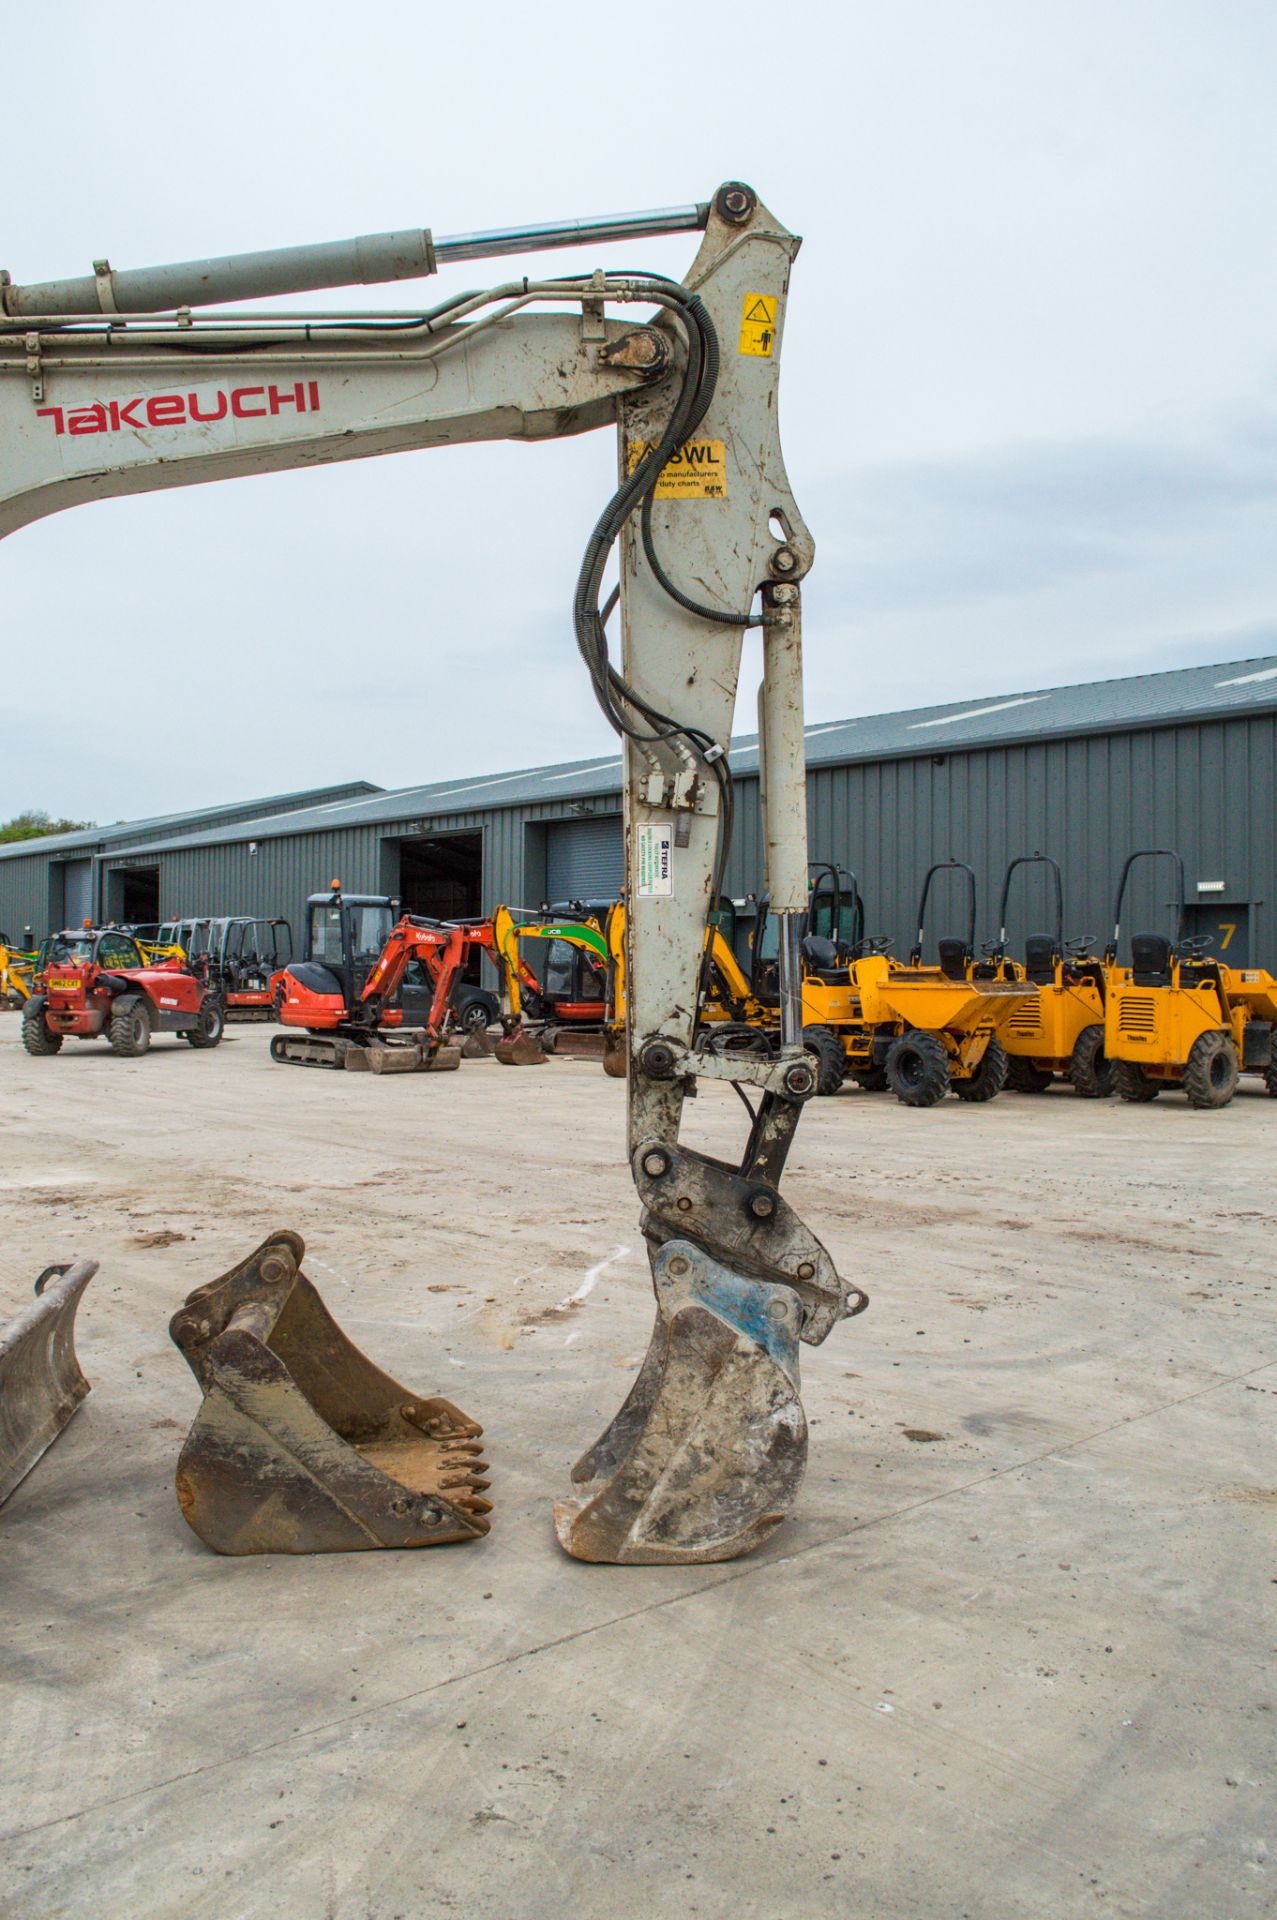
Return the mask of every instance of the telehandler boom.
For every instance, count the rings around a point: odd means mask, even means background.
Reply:
[[[0,533],[92,499],[486,438],[534,441],[610,427],[617,435],[617,484],[589,536],[572,603],[576,639],[600,706],[625,743],[628,1148],[650,1254],[658,1315],[647,1356],[623,1408],[577,1465],[555,1518],[560,1543],[578,1559],[617,1562],[696,1562],[736,1557],[767,1537],[794,1504],[808,1439],[799,1390],[799,1351],[868,1303],[779,1194],[780,1179],[815,1072],[802,1044],[801,928],[807,892],[799,586],[814,550],[786,477],[778,426],[778,383],[791,265],[800,244],[745,185],[728,181],[705,203],[645,214],[436,239],[425,231],[121,273],[99,260],[92,275],[0,292]],[[744,629],[762,626],[763,836],[771,911],[777,917],[780,1045],[773,1057],[722,1054],[698,1041],[695,1015],[707,922],[721,888],[734,807],[729,745]],[[424,276],[442,262],[685,231],[703,235],[684,281],[634,269],[511,281],[396,313],[196,312],[195,307],[335,285]],[[734,1086],[750,1112],[744,1145],[732,1163],[681,1144],[683,1102],[705,1078]],[[620,608],[620,661],[606,632],[614,600]],[[614,553],[620,576],[610,597],[603,584]]]

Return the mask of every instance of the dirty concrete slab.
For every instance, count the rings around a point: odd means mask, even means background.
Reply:
[[[26,1915],[350,1917],[682,1914],[759,1916],[1247,1916],[1271,1910],[1277,1708],[1277,1303],[1265,1193],[1274,1104],[1249,1088],[1221,1114],[1082,1103],[1064,1091],[918,1114],[853,1091],[808,1109],[786,1190],[873,1304],[803,1360],[813,1451],[798,1516],[758,1556],[723,1568],[613,1569],[576,1566],[554,1546],[548,1505],[633,1379],[651,1324],[650,1291],[622,1147],[622,1087],[579,1060],[523,1072],[472,1062],[455,1075],[375,1080],[271,1065],[263,1029],[241,1028],[209,1055],[164,1042],[134,1063],[88,1046],[28,1061],[13,1018],[1,1021],[0,1314],[15,1311],[42,1265],[88,1253],[103,1262],[80,1315],[80,1354],[95,1391],[52,1451],[0,1512],[0,1593],[6,1651],[0,1909]],[[226,1561],[207,1553],[179,1518],[171,1472],[198,1393],[165,1328],[180,1300],[281,1224],[304,1232],[310,1274],[353,1339],[415,1389],[444,1392],[485,1421],[494,1471],[495,1531],[482,1545],[424,1553]],[[727,1151],[738,1134],[735,1102],[709,1087],[690,1116],[693,1141]]]

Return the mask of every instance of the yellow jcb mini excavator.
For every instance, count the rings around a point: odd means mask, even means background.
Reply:
[[[1219,1108],[1231,1102],[1242,1070],[1262,1075],[1269,1094],[1277,1096],[1277,979],[1264,969],[1228,967],[1208,955],[1209,937],[1184,938],[1184,870],[1181,855],[1169,849],[1146,849],[1133,852],[1123,865],[1115,904],[1113,934],[1105,955],[1105,1051],[1115,1063],[1118,1094],[1125,1102],[1149,1102],[1167,1087],[1180,1087],[1194,1108]],[[1143,861],[1170,861],[1176,884],[1173,937],[1158,931],[1131,935],[1129,968],[1118,964],[1123,908],[1131,876]]]
[[[35,964],[38,956],[36,951],[18,948],[9,941],[7,935],[0,933],[0,1008],[20,1009],[31,998]]]
[[[977,975],[986,968],[995,979],[1026,980],[1037,987],[1037,996],[1017,1002],[1000,1033],[1008,1058],[1007,1085],[1016,1092],[1044,1092],[1056,1077],[1066,1078],[1081,1097],[1104,1098],[1113,1092],[1115,1070],[1104,1049],[1105,968],[1090,935],[1065,942],[1063,930],[1063,883],[1059,864],[1050,855],[1035,854],[1015,857],[1006,868],[1001,890],[997,939],[988,951],[988,962],[976,965]],[[1007,956],[1007,913],[1013,875],[1035,865],[1046,868],[1051,878],[1054,909],[1052,931],[1025,936],[1023,964]]]
[[[606,1012],[607,942],[596,919],[590,917],[546,918],[531,916],[516,921],[513,910],[502,904],[492,915],[492,941],[501,972],[501,1038],[492,1049],[499,1064],[520,1066],[545,1064],[557,1047],[560,1036],[572,1033],[602,1036]],[[543,947],[541,973],[531,964],[531,951]]]
[[[436,238],[427,229],[127,272],[99,259],[91,275],[0,288],[0,534],[80,502],[417,448],[614,431],[621,479],[590,532],[572,601],[576,640],[601,708],[625,742],[627,1085],[629,1153],[652,1265],[656,1313],[650,1348],[623,1408],[576,1465],[555,1517],[560,1543],[575,1558],[611,1562],[705,1562],[738,1556],[768,1537],[793,1506],[807,1453],[798,1355],[868,1303],[779,1193],[782,1172],[816,1074],[802,1043],[801,929],[808,891],[799,588],[815,552],[787,479],[779,438],[778,381],[795,238],[744,183],[729,180],[706,201],[671,210]],[[287,1338],[301,1244],[278,1234],[174,1328],[194,1364],[221,1341],[259,1450],[213,1430],[207,1467],[241,1519],[302,1482],[341,1478],[319,1429],[288,1423],[322,1361],[323,1322],[300,1311]],[[728,748],[745,629],[762,626],[764,833],[770,906],[778,921],[779,1046],[773,1057],[716,1053],[701,1041],[696,1008],[708,917],[722,889],[734,807]],[[678,233],[703,236],[685,281],[631,269],[512,279],[392,313],[215,308],[326,287],[422,277],[449,262]],[[399,1545],[455,1536],[424,1464],[466,1418],[413,1399],[367,1423],[382,1475],[398,1479]],[[706,1156],[680,1140],[684,1101],[706,1079],[737,1087],[751,1114],[738,1159]],[[612,654],[601,583],[619,546],[620,659]],[[346,1406],[347,1442],[362,1460],[358,1407]],[[314,1536],[314,1544],[387,1544],[376,1535]],[[270,1438],[287,1427],[298,1450]]]

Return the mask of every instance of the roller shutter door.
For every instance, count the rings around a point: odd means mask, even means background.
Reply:
[[[68,861],[64,866],[64,926],[71,928],[79,926],[83,921],[92,917],[92,860]]]
[[[547,830],[546,866],[548,899],[556,901],[616,898],[623,884],[624,860],[622,820],[620,815],[571,820],[551,825]]]

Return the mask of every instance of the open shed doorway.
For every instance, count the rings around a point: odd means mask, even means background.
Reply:
[[[111,905],[118,908],[112,917],[124,925],[144,926],[156,924],[160,919],[160,871],[158,865],[119,869],[111,877]]]
[[[480,830],[383,841],[383,883],[387,892],[398,896],[404,913],[443,920],[481,917],[483,836]],[[481,979],[481,970],[477,954],[471,957],[463,976],[474,983]]]
[[[478,831],[407,839],[391,842],[388,851],[398,853],[397,885],[392,878],[390,891],[399,895],[405,913],[441,919],[454,919],[481,915],[482,909],[482,834]]]

